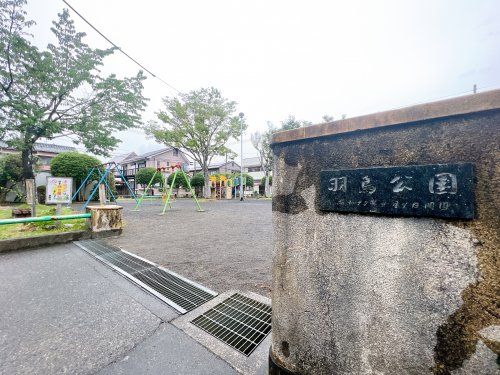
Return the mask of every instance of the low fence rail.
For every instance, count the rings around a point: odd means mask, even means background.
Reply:
[[[0,220],[0,225],[17,224],[23,223],[42,222],[54,221],[63,220],[77,219],[90,218],[92,214],[88,213],[82,214],[58,215],[51,216],[53,215],[35,217],[19,218],[4,219]]]

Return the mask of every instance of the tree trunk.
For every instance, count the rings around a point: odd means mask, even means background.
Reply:
[[[33,148],[28,146],[22,150],[22,176],[23,180],[29,179],[33,179],[35,178],[33,168],[33,164],[32,149]]]
[[[205,162],[203,166],[204,184],[204,197],[206,198],[210,198],[211,196],[210,184],[208,170],[208,166],[206,162]]]
[[[271,194],[270,193],[269,176],[269,172],[267,171],[266,171],[265,176],[265,196],[266,198],[270,197]]]

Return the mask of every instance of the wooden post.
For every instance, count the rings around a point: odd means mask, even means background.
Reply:
[[[58,216],[62,215],[62,205],[61,203],[57,203],[56,206],[56,216]],[[56,220],[55,223],[56,227],[60,227],[62,226],[62,222],[60,220]]]
[[[104,184],[100,184],[99,187],[99,197],[100,205],[106,205],[106,193],[105,186]]]
[[[27,179],[26,182],[26,200],[27,204],[31,206],[31,216],[34,217],[36,216],[36,197],[35,180],[33,179]]]

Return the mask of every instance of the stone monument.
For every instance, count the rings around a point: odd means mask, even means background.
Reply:
[[[273,221],[275,236],[273,267],[273,334],[270,352],[270,374],[499,374],[498,361],[500,350],[500,275],[499,271],[500,219],[500,89],[457,98],[276,133],[272,145],[275,158],[274,174]]]

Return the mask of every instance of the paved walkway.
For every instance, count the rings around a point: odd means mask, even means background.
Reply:
[[[249,199],[244,202],[233,201],[209,201],[201,205],[206,212],[196,212],[194,202],[189,199],[180,199],[173,204],[173,208],[164,216],[158,216],[162,209],[160,198],[153,202],[144,201],[139,212],[132,211],[134,205],[130,202],[126,203],[120,202],[124,207],[125,228],[121,236],[106,241],[150,260],[204,285],[220,293],[232,289],[246,290],[270,297],[272,250],[272,224],[271,201],[263,199]]]
[[[178,316],[174,310],[106,267],[72,244],[68,244],[29,251],[0,254],[0,374],[176,374],[235,374],[234,370],[226,363],[168,322]]]

